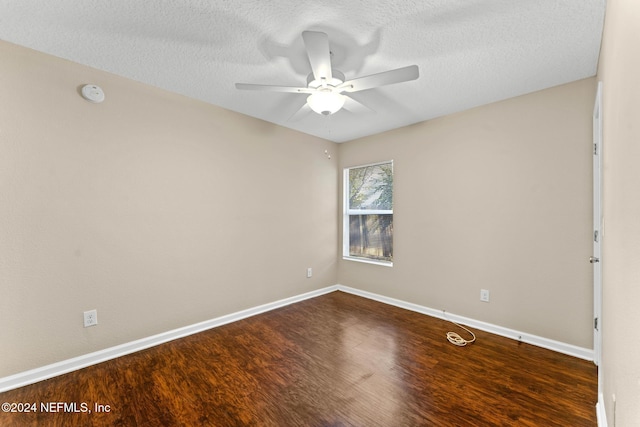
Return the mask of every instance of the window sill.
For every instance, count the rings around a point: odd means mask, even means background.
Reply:
[[[343,260],[353,261],[362,263],[371,264],[388,267],[393,267],[393,262],[391,261],[386,261],[374,260],[365,258],[361,258],[348,256],[343,256]]]

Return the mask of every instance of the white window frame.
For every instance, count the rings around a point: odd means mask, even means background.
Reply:
[[[345,167],[343,171],[343,259],[346,260],[391,267],[393,266],[393,261],[377,260],[363,257],[359,257],[350,255],[350,234],[349,219],[350,215],[393,214],[393,205],[391,210],[354,209],[349,209],[349,197],[350,193],[349,182],[349,170],[390,163],[393,171],[393,160],[387,160],[378,162],[348,167]]]

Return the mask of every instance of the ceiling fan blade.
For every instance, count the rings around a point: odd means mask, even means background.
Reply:
[[[329,41],[327,34],[322,32],[308,31],[303,31],[302,36],[307,52],[313,73],[316,80],[326,79],[327,82],[330,82],[332,78],[331,63]]]
[[[235,85],[237,89],[244,90],[270,91],[275,92],[301,93],[311,94],[316,91],[313,89],[298,87],[294,87],[271,85],[248,84],[246,83],[236,83]]]
[[[296,111],[288,120],[288,121],[293,122],[297,121],[305,117],[311,113],[312,112],[311,108],[308,103],[305,103],[301,108]]]
[[[336,88],[341,92],[354,92],[397,83],[414,80],[419,77],[419,70],[417,65],[413,65],[401,68],[350,80],[343,83]]]
[[[347,111],[358,114],[365,113],[375,113],[375,111],[365,105],[354,99],[348,96],[345,96],[345,103],[343,107]]]

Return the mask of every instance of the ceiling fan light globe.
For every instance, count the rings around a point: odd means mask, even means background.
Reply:
[[[328,92],[317,92],[310,95],[307,99],[307,103],[314,112],[324,115],[330,115],[340,110],[343,106],[345,102],[345,96],[338,93]]]

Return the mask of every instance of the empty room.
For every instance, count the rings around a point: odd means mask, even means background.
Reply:
[[[284,0],[277,2],[203,0],[144,2],[80,0],[0,2],[0,426],[577,426],[640,426],[640,286],[640,49],[640,4],[632,0],[502,0],[313,2]]]

